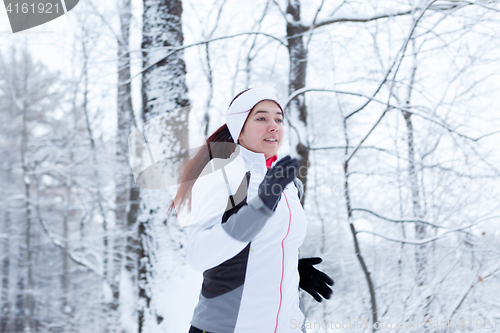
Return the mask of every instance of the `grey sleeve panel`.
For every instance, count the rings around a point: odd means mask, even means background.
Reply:
[[[300,179],[296,177],[294,180],[294,182],[298,190],[299,194],[299,200],[301,200],[304,192],[303,185],[303,184]]]
[[[222,224],[222,228],[232,237],[240,241],[247,242],[251,242],[265,225],[266,222],[275,212],[265,205],[261,198],[257,195],[246,205],[242,206],[238,211],[230,216],[226,222]]]

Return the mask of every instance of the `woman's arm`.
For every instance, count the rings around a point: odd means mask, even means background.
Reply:
[[[214,172],[197,180],[192,191],[192,207],[191,214],[192,218],[187,249],[187,260],[194,270],[201,272],[214,267],[233,257],[243,250],[248,244],[258,234],[274,211],[267,207],[259,196],[254,197],[245,204],[227,211],[231,214],[223,224],[222,218],[228,206],[228,200],[229,196],[225,182],[221,173]]]

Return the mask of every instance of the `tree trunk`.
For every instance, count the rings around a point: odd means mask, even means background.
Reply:
[[[96,202],[102,219],[103,237],[103,258],[102,262],[103,268],[103,282],[110,286],[111,284],[109,277],[109,246],[108,227],[106,215],[103,204],[104,200],[101,193],[101,184],[99,172],[99,166],[97,158],[97,151],[88,108],[89,80],[89,67],[88,69],[89,56],[87,48],[89,42],[85,39],[82,40],[83,74],[84,83],[82,111],[84,115],[86,128],[90,145],[92,160],[93,176],[96,189]],[[103,316],[104,320],[106,316],[105,314],[107,307],[105,306]],[[107,326],[106,321],[105,324]]]
[[[25,316],[25,290],[24,281],[25,279],[20,270],[17,277],[17,282],[16,305],[16,310],[14,322],[14,326],[15,332],[24,332]],[[21,261],[23,258],[22,254],[19,257],[19,263],[18,268],[19,270],[24,266]],[[21,253],[25,251],[25,247],[21,244],[20,249]]]
[[[287,14],[290,14],[294,22],[287,22],[287,28],[286,26],[288,44],[289,60],[290,64],[289,71],[289,82],[288,93],[291,94],[300,89],[306,86],[307,54],[302,36],[305,30],[301,24],[293,24],[300,21],[300,0],[288,0]],[[309,148],[307,145],[308,136],[307,127],[307,107],[305,101],[305,95],[301,94],[292,100],[288,107],[288,114],[291,122],[296,129],[289,132],[292,139],[292,145],[300,156],[298,177],[302,182],[304,186],[304,193],[301,201],[303,205],[306,197],[307,181],[307,169],[309,162]]]
[[[11,311],[9,296],[9,289],[10,259],[10,246],[9,235],[11,235],[10,220],[10,214],[7,206],[6,209],[3,213],[4,213],[3,225],[3,233],[4,237],[0,238],[2,242],[2,269],[1,296],[0,305],[1,303],[0,312],[0,333],[6,333],[10,330],[8,326],[10,318],[10,309]]]
[[[424,215],[422,211],[420,199],[420,193],[418,175],[416,168],[415,153],[414,130],[413,124],[411,119],[412,113],[404,111],[402,111],[407,130],[408,160],[408,175],[412,197],[412,205],[413,217],[417,220],[423,219]],[[424,287],[427,283],[427,266],[428,244],[415,245],[416,282],[418,287]],[[406,101],[407,107],[411,107],[411,99],[417,68],[417,52],[415,48],[415,41],[413,38],[410,45],[412,47],[413,53],[413,64],[410,78],[410,82],[408,86],[408,95]],[[427,229],[425,224],[419,222],[415,222],[415,238],[419,240],[427,238]],[[423,314],[424,320],[429,319],[430,298],[427,296]]]
[[[130,66],[130,23],[132,15],[130,0],[119,0],[118,6],[120,15],[120,34],[117,41],[118,45],[118,59],[117,124],[116,144],[115,209],[115,230],[113,238],[112,264],[110,280],[110,285],[112,293],[112,300],[109,306],[111,324],[115,326],[110,331],[121,331],[121,325],[119,321],[120,312],[124,310],[119,308],[120,302],[120,282],[124,251],[124,244],[128,229],[127,226],[127,212],[129,209],[129,191],[131,170],[128,161],[128,137],[131,131],[134,120],[134,113],[132,105],[131,84],[129,81],[131,77]],[[134,283],[135,279],[132,275],[129,282]],[[126,317],[134,313],[125,313]],[[136,221],[132,221],[133,227]],[[134,295],[127,295],[128,298]],[[132,327],[127,329],[132,331]]]
[[[370,272],[362,254],[359,242],[357,235],[357,231],[354,225],[353,220],[351,200],[349,188],[349,161],[347,160],[348,152],[348,148],[346,148],[346,160],[344,163],[344,175],[345,179],[344,184],[344,192],[346,203],[347,213],[351,234],[352,234],[355,253],[365,276],[367,283],[370,296],[372,316],[372,323],[378,322],[378,310],[376,300],[376,296],[375,289]],[[349,143],[346,125],[346,121],[344,119],[344,131],[346,139],[346,147],[349,147]],[[372,332],[375,332],[376,329],[372,326]]]
[[[29,170],[26,159],[27,154],[28,134],[27,125],[28,121],[27,117],[28,105],[27,101],[28,89],[28,77],[29,73],[26,53],[23,53],[23,61],[24,69],[22,74],[23,76],[23,93],[22,114],[23,121],[22,124],[21,149],[21,162],[25,196],[25,216],[26,220],[25,241],[25,260],[24,264],[26,268],[26,277],[27,285],[25,291],[25,322],[24,327],[30,332],[34,332],[33,321],[33,284],[32,273],[31,250],[31,246],[30,242],[31,238],[31,213],[30,182]]]
[[[137,231],[137,220],[140,208],[140,188],[135,183],[133,174],[132,173],[128,176],[129,190],[129,194],[128,198],[129,202],[129,210],[127,214],[126,234],[127,236],[125,254],[126,252],[125,268],[131,279],[133,287],[136,285],[137,277],[138,244]]]
[[[183,35],[181,23],[182,6],[179,0],[144,0],[143,27],[143,38],[142,42],[144,71],[142,79],[143,113],[143,121],[149,121],[162,114],[162,123],[151,129],[146,135],[147,141],[154,137],[156,142],[161,142],[164,155],[176,155],[188,149],[188,123],[189,109],[184,107],[188,106],[187,87],[185,79],[186,71],[182,52],[177,52],[167,57],[168,52],[167,47],[180,47],[183,43]],[[161,302],[165,302],[158,287],[168,279],[168,272],[154,257],[162,256],[162,262],[167,261],[164,256],[175,255],[174,249],[169,248],[169,234],[177,229],[167,232],[168,224],[163,221],[167,228],[161,223],[164,214],[159,213],[169,200],[168,191],[144,190],[141,193],[141,211],[138,219],[139,253],[138,263],[139,275],[139,316],[138,320],[139,332],[151,332],[160,331],[158,325],[163,321],[164,315],[160,307]],[[168,267],[169,271],[176,267]],[[183,161],[177,160],[177,165]],[[161,243],[155,240],[161,238]],[[156,283],[155,279],[162,279]]]
[[[409,162],[408,166],[410,185],[411,186],[412,200],[413,214],[416,219],[422,219],[422,215],[419,196],[418,175],[416,171],[415,161],[413,133],[414,133],[413,125],[411,119],[411,113],[402,111],[405,119],[408,132],[407,134],[408,142],[408,156]],[[426,276],[426,244],[416,246],[415,254],[417,273],[417,283],[420,287],[425,284],[427,279]],[[417,222],[415,226],[415,235],[416,239],[422,239],[426,238],[426,229],[424,224]]]
[[[70,280],[69,263],[69,214],[70,216],[69,208],[71,201],[71,197],[72,175],[68,174],[65,185],[65,192],[63,214],[63,242],[62,261],[63,265],[62,284],[63,297],[62,298],[62,312],[67,320],[66,325],[69,327],[70,323],[68,316],[72,313],[71,312],[69,289]],[[70,153],[70,161],[73,162],[73,153]]]

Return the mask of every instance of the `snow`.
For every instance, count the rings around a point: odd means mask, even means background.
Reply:
[[[130,278],[129,274],[126,273],[125,269],[122,269],[121,273],[120,284],[120,305],[119,303],[120,311],[120,319],[122,327],[127,333],[137,332],[137,319],[136,315],[137,307],[137,298],[133,284]]]
[[[331,23],[303,37],[308,42],[306,87],[297,92],[309,109],[308,127],[300,121],[297,106],[291,106],[287,115],[293,126],[287,126],[281,153],[295,155],[298,142],[331,149],[311,150],[306,206],[309,228],[302,255],[323,257],[322,269],[335,279],[333,299],[319,304],[306,294],[304,300],[309,321],[371,318],[368,290],[354,250],[346,211],[343,166],[346,156],[344,146],[348,144],[350,154],[388,105],[392,108],[349,162],[350,204],[393,218],[391,222],[355,209],[351,220],[358,230],[361,251],[374,282],[380,319],[395,321],[419,320],[426,295],[433,297],[431,312],[440,319],[465,317],[494,318],[500,305],[492,290],[498,290],[497,266],[499,257],[498,194],[499,141],[496,134],[477,141],[466,140],[497,131],[500,124],[498,64],[498,14],[471,5],[464,11],[427,16],[415,30],[418,68],[411,105],[406,109],[413,112],[420,193],[428,231],[426,239],[415,238],[410,191],[408,187],[406,127],[400,112],[405,103],[413,60],[409,49],[393,82],[391,74],[375,97],[371,97],[398,55],[412,23],[412,16],[391,17],[367,24],[360,22],[409,10],[405,3],[390,1],[365,3],[348,1],[337,11],[338,2],[326,2],[315,25],[327,22],[352,22],[345,24]],[[61,211],[68,207],[70,222],[70,306],[75,313],[67,332],[103,331],[98,316],[102,300],[112,299],[110,286],[102,282],[102,219],[95,205],[95,189],[86,138],[73,128],[75,149],[48,154],[59,147],[48,140],[42,144],[48,157],[36,172],[52,174],[51,182],[42,181],[41,206],[45,224],[41,226],[36,216],[31,220],[35,261],[35,288],[40,306],[34,312],[50,325],[63,320],[60,300],[52,295],[63,295],[59,277],[62,273]],[[184,45],[222,36],[239,36],[215,40],[209,44],[213,85],[210,92],[205,45],[185,48],[189,105],[189,133],[191,148],[203,142],[202,121],[205,111],[210,115],[209,134],[224,123],[228,103],[236,93],[249,86],[270,85],[284,102],[288,98],[289,56],[285,45],[265,36],[244,33],[257,30],[285,41],[286,20],[272,3],[260,24],[265,2],[227,2],[216,24],[218,2],[183,2]],[[1,54],[5,55],[9,45],[26,46],[51,69],[61,70],[65,76],[64,86],[80,79],[82,62],[79,24],[86,18],[91,33],[89,110],[97,140],[106,220],[113,221],[114,195],[113,151],[116,102],[116,52],[114,39],[107,26],[90,11],[83,15],[83,0],[70,14],[24,33],[11,35],[5,12],[0,7]],[[170,189],[150,190],[156,220],[151,222],[149,231],[156,237],[151,249],[154,279],[147,284],[153,295],[145,332],[186,332],[199,295],[203,276],[187,265],[184,255],[185,235],[180,224],[163,225],[164,207],[178,188],[167,181]],[[0,222],[0,259],[4,259],[4,244],[10,245],[10,297],[14,300],[24,237],[24,192],[9,193],[13,185],[5,183]],[[125,332],[136,333],[138,301],[135,275],[122,270],[120,278],[120,321]],[[133,104],[137,115],[142,111],[140,34],[142,1],[134,1],[132,42]],[[151,80],[151,95],[162,108],[158,113],[176,108],[161,84],[179,84],[178,78],[165,70]],[[415,246],[428,245],[428,284],[421,289],[415,286]],[[18,165],[7,158],[18,154],[17,145],[2,137],[2,157],[6,158],[4,169],[13,168],[12,176],[1,180],[24,183]],[[140,129],[134,138],[142,149],[137,160],[130,158],[135,175],[152,164]],[[164,146],[174,145],[161,139],[162,123],[149,127],[155,159],[161,159]],[[303,5],[300,23],[287,14],[288,23],[309,27],[320,0]],[[111,27],[117,28],[115,2],[99,2]],[[72,99],[53,112],[58,120],[72,123]],[[74,175],[71,197],[61,201],[60,184]],[[164,48],[151,55],[150,63],[169,53]],[[345,116],[370,100],[370,104],[344,122]],[[2,230],[7,212],[12,220],[9,232]],[[81,106],[81,90],[74,102]],[[67,162],[69,153],[74,154],[74,161]],[[184,214],[177,221],[188,221]],[[29,142],[35,149],[39,142]]]
[[[102,282],[103,295],[104,297],[104,302],[109,303],[112,301],[112,291],[110,286],[104,279]]]
[[[187,332],[189,329],[192,316],[194,309],[198,302],[199,295],[203,278],[201,273],[194,271],[189,265],[185,264],[180,267],[176,272],[177,274],[170,277],[169,281],[165,281],[165,295],[169,296],[165,300],[165,320],[168,324],[167,328],[169,332]]]

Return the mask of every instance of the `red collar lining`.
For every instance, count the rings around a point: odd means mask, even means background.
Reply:
[[[266,166],[268,170],[271,166],[273,162],[277,160],[277,155],[275,155],[271,157],[266,160]]]

